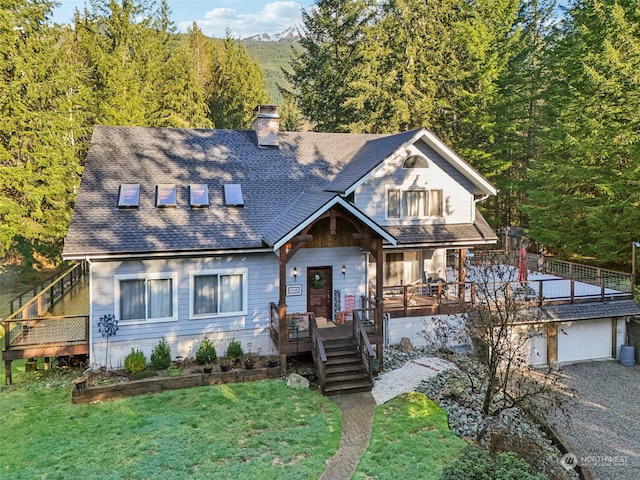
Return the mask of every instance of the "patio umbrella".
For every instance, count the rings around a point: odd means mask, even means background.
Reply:
[[[527,262],[527,254],[526,250],[524,246],[522,246],[519,253],[518,274],[518,281],[523,284],[527,282],[528,277]]]

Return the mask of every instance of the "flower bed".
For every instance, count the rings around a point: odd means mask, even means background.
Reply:
[[[225,372],[216,371],[211,373],[182,373],[176,377],[164,376],[101,385],[89,386],[80,390],[74,387],[71,393],[72,403],[90,403],[100,401],[106,401],[138,395],[153,393],[167,390],[232,383],[236,383],[278,378],[282,374],[280,366],[274,367],[258,367],[248,370],[236,369]]]

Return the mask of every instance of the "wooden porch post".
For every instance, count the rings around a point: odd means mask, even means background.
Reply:
[[[458,265],[458,297],[460,300],[464,300],[465,292],[464,283],[466,280],[466,248],[459,248]]]
[[[279,309],[278,338],[279,342],[278,349],[280,353],[280,365],[282,374],[286,374],[286,353],[282,353],[282,346],[284,342],[288,340],[287,310],[286,299],[286,277],[287,255],[286,246],[280,247],[279,264],[279,301],[278,305]]]
[[[11,385],[12,383],[12,378],[11,365],[12,361],[10,360],[5,360],[5,384],[7,385]]]
[[[384,292],[383,288],[384,280],[384,252],[381,238],[377,238],[375,242],[376,274],[376,306],[377,306],[375,314],[375,336],[382,336],[384,332],[383,326],[384,306]],[[377,344],[377,357],[381,367],[383,364],[383,353],[384,337],[382,344]]]

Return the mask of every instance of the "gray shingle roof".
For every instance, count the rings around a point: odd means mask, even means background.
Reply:
[[[347,134],[280,132],[280,149],[258,148],[254,131],[247,131],[95,126],[77,199],[63,252],[65,258],[87,256],[231,250],[236,249],[262,249],[290,231],[298,219],[336,194],[323,191],[329,185],[337,186],[336,175],[342,171],[350,185],[358,175],[366,174],[367,158],[378,163],[413,136],[416,131],[393,135]],[[117,209],[119,186],[125,183],[140,183],[140,204],[138,209]],[[155,186],[160,183],[177,184],[178,203],[176,208],[155,208]],[[211,203],[209,208],[190,209],[188,188],[189,184],[208,184]],[[474,226],[450,226],[438,230],[437,235],[459,237],[468,234],[480,238],[486,224],[483,219]],[[223,190],[225,183],[241,183],[245,207],[224,206]],[[424,240],[425,231],[402,230],[395,233],[385,229],[394,236]],[[296,202],[303,191],[307,192],[304,202]]]
[[[355,154],[351,160],[325,188],[326,190],[335,192],[344,193],[359,180],[378,166],[382,161],[415,135],[422,129],[417,129],[401,133],[396,135],[373,139],[366,142]]]
[[[573,304],[553,305],[541,307],[542,319],[548,321],[571,321],[604,318],[634,316],[640,316],[640,310],[633,300],[617,300],[619,301],[597,302],[592,302],[581,304]]]
[[[468,245],[489,243],[493,243],[497,240],[497,236],[480,213],[476,211],[476,222],[472,224],[418,225],[406,226],[389,226],[385,228],[390,234],[396,238],[398,242],[398,246],[421,243],[422,244],[445,244],[449,243],[456,244],[463,242]]]

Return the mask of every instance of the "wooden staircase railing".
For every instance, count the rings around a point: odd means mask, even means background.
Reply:
[[[370,342],[366,331],[361,319],[358,310],[353,310],[353,338],[360,353],[363,364],[369,376],[369,380],[373,383],[374,369],[375,371],[374,365],[376,358],[373,348]]]
[[[326,382],[327,358],[322,339],[316,322],[315,315],[311,314],[309,317],[309,330],[312,347],[312,355],[318,375],[319,383],[323,392]]]

